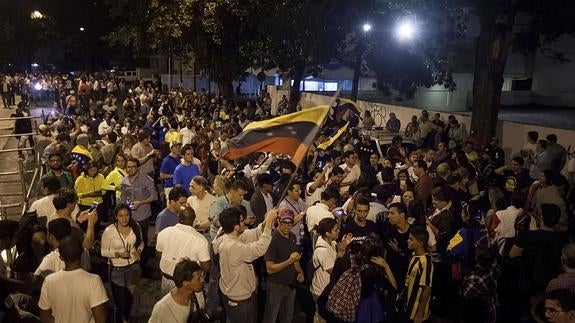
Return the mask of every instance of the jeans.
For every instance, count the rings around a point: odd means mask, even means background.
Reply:
[[[144,243],[144,248],[140,257],[140,266],[142,270],[143,273],[146,267],[147,263],[147,262],[150,257],[150,252],[148,246],[148,241],[149,239],[148,234],[151,217],[149,217],[143,220],[139,221],[138,222],[141,230],[143,243]]]
[[[223,295],[224,301],[225,312],[227,319],[227,323],[235,323],[239,322],[244,323],[256,323],[257,319],[257,299],[255,293],[250,299],[239,302],[235,302],[227,298],[227,296]]]
[[[134,298],[133,294],[139,274],[137,268],[138,264],[136,263],[123,267],[111,267],[111,287],[114,300],[117,310],[121,315],[123,320],[127,320],[130,318]]]
[[[263,323],[275,323],[277,319],[281,323],[290,323],[293,319],[294,305],[296,293],[296,289],[285,285],[277,284],[268,282],[266,292],[266,302]]]

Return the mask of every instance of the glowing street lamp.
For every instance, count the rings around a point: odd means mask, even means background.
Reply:
[[[362,29],[364,33],[367,33],[371,31],[373,27],[371,24],[367,23],[365,23],[364,25],[363,23]]]
[[[80,27],[79,29],[81,32],[85,31],[85,28],[84,27]]]
[[[43,19],[44,17],[44,16],[40,11],[36,10],[31,13],[30,18],[34,20],[35,19]]]
[[[401,20],[397,25],[395,29],[395,33],[397,38],[402,41],[407,41],[412,40],[415,36],[417,31],[416,29],[416,25],[410,20]]]

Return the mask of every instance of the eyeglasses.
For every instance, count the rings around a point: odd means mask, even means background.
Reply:
[[[290,221],[280,221],[279,224],[282,224],[288,226],[292,226],[294,223]]]
[[[556,315],[560,313],[565,313],[565,311],[559,311],[553,308],[547,308],[545,309],[545,313],[546,313],[550,315]]]
[[[546,313],[553,316],[553,315],[557,315],[561,313],[564,313],[565,311],[553,309],[554,308],[545,308],[545,313]]]

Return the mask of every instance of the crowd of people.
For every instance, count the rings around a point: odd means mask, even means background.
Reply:
[[[294,165],[288,156],[275,153],[256,152],[235,161],[221,157],[222,148],[250,122],[271,117],[271,99],[265,93],[253,101],[237,101],[212,94],[178,89],[163,93],[159,84],[124,85],[125,99],[119,100],[114,86],[96,88],[89,76],[59,89],[53,97],[55,113],[50,113],[37,128],[38,136],[23,136],[18,145],[24,148],[28,137],[45,170],[37,188],[38,196],[20,221],[0,220],[0,248],[8,255],[2,264],[0,312],[11,322],[16,319],[49,322],[130,322],[138,283],[142,276],[159,280],[163,297],[154,305],[148,322],[292,322],[300,319],[312,322],[420,322],[449,319],[456,322],[575,322],[575,244],[571,244],[573,233],[575,164],[554,133],[542,140],[537,132],[526,133],[526,144],[518,155],[507,156],[495,137],[485,146],[454,117],[430,116],[425,109],[405,126],[393,115],[382,130],[375,130],[371,114],[337,113],[339,102],[301,165]],[[316,148],[354,117],[359,131],[347,131],[326,149]],[[378,148],[371,131],[395,132],[392,143]],[[92,89],[86,98],[75,98],[88,89]],[[25,100],[18,111],[28,114]]]

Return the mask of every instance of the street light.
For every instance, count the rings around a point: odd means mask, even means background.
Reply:
[[[79,29],[81,32],[85,31],[85,28],[84,27],[80,27]]]
[[[397,25],[395,31],[396,36],[399,40],[406,41],[410,40],[414,38],[416,33],[416,27],[413,21],[409,20],[401,20]]]
[[[373,27],[371,24],[367,23],[365,23],[364,25],[363,23],[362,29],[364,33],[367,33],[371,31]]]
[[[44,17],[44,16],[40,11],[36,10],[32,12],[30,16],[32,20],[33,19],[43,19]]]

